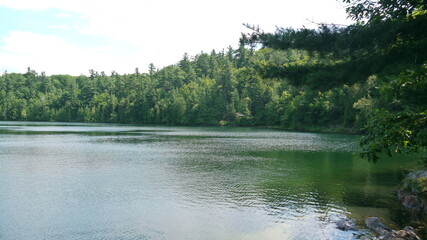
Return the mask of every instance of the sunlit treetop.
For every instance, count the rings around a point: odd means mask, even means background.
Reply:
[[[380,1],[343,0],[348,5],[347,10],[349,17],[354,19],[358,22],[349,26],[327,25],[320,25],[318,29],[306,29],[279,28],[273,33],[268,33],[263,31],[256,26],[247,25],[253,32],[242,35],[241,42],[251,45],[261,44],[265,48],[270,48],[283,50],[292,49],[299,49],[306,50],[320,59],[316,63],[300,66],[270,66],[272,69],[265,69],[271,76],[286,78],[294,85],[306,85],[310,87],[317,87],[328,88],[344,83],[350,84],[360,81],[365,81],[370,75],[390,75],[397,74],[404,69],[420,67],[427,59],[427,14],[425,0],[407,1],[386,0]]]
[[[370,0],[343,0],[344,3],[348,4],[346,11],[352,19],[359,21],[367,20],[368,22],[381,21],[388,19],[401,19],[414,14],[422,12],[426,10],[426,0],[378,0],[374,1]]]

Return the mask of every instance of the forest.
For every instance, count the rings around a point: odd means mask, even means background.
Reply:
[[[230,48],[222,52],[201,53],[193,57],[186,54],[177,64],[158,69],[151,63],[147,73],[140,73],[137,68],[133,74],[120,74],[113,72],[108,74],[91,70],[89,76],[80,76],[58,75],[47,76],[29,68],[25,74],[5,73],[0,77],[0,120],[40,121],[93,122],[179,125],[201,126],[212,125],[255,126],[270,126],[298,130],[312,129],[358,132],[365,123],[373,107],[386,100],[381,98],[378,92],[381,85],[374,77],[364,83],[345,84],[323,91],[290,85],[285,79],[265,77],[259,70],[268,65],[299,65],[319,61],[319,56],[310,56],[307,51],[299,50],[282,51],[269,49],[254,50],[242,46],[238,49]]]

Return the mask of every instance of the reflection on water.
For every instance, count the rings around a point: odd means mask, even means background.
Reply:
[[[378,216],[388,223],[395,226],[405,223],[398,217],[400,207],[395,198],[396,187],[409,163],[399,159],[388,159],[374,165],[353,156],[357,146],[357,136],[347,135],[299,133],[247,128],[178,128],[95,124],[33,123],[0,122],[0,239],[355,239],[358,235],[371,236],[361,224],[365,217]],[[360,232],[343,232],[336,229],[333,222],[346,216],[358,219],[361,228]]]

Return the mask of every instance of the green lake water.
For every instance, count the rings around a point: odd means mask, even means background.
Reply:
[[[410,161],[397,158],[381,159],[376,165],[357,158],[358,136],[349,135],[287,132],[266,129],[244,128],[200,128],[138,126],[126,125],[17,122],[0,122],[0,239],[79,239],[268,239],[347,239],[368,238],[373,235],[365,229],[363,222],[367,217],[375,216],[393,227],[402,227],[407,221],[402,215],[404,211],[396,198],[396,191],[404,173],[413,165]],[[343,217],[356,219],[360,230],[345,232],[336,229],[334,222]]]

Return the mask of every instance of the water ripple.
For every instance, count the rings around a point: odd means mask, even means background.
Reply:
[[[353,233],[337,231],[333,222],[342,217],[362,215],[375,208],[379,216],[388,216],[385,206],[390,206],[391,190],[402,176],[394,169],[402,165],[402,161],[371,165],[353,158],[352,154],[357,148],[357,136],[345,135],[285,132],[266,129],[236,128],[177,128],[97,124],[68,124],[24,123],[20,124],[0,123],[0,220],[0,239],[7,239],[353,239]],[[370,201],[376,198],[382,201]]]

